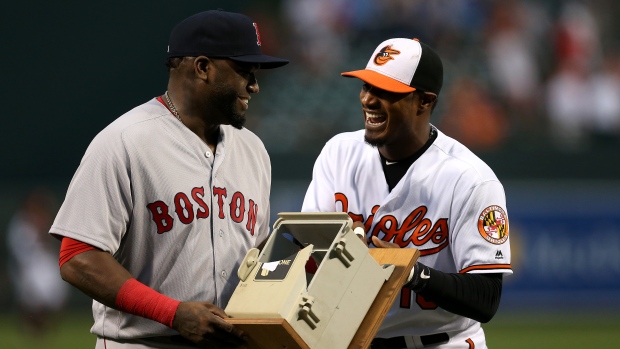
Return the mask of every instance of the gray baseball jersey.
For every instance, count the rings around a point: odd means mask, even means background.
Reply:
[[[224,309],[238,282],[237,269],[246,252],[266,238],[269,231],[269,202],[271,171],[269,157],[260,139],[248,130],[222,125],[215,155],[201,139],[174,117],[160,101],[153,99],[121,116],[97,135],[88,148],[70,184],[66,197],[49,233],[68,237],[87,243],[110,253],[139,281],[172,298],[182,301],[208,301]],[[115,310],[93,301],[94,320],[93,333],[110,338],[134,338],[177,334],[174,330],[154,321]]]
[[[463,145],[439,131],[434,143],[415,161],[390,193],[385,179],[378,150],[364,142],[364,130],[336,135],[327,143],[316,161],[311,182],[304,200],[302,211],[334,211],[347,212],[355,220],[364,222],[369,236],[374,235],[384,240],[393,242],[404,248],[411,246],[421,251],[420,261],[428,266],[447,273],[511,273],[507,214],[503,187],[491,169]],[[409,335],[416,336],[441,332],[460,331],[479,323],[471,319],[448,312],[404,288],[400,298],[396,300],[376,336],[384,338]]]

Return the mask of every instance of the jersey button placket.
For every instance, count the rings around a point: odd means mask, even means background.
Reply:
[[[220,273],[220,274],[223,279],[227,279],[227,275],[228,275],[226,271],[224,270],[223,269]],[[219,229],[219,233],[218,234],[220,238],[221,236],[221,239],[224,235],[224,233],[222,229]]]

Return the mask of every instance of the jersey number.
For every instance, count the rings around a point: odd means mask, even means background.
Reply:
[[[403,287],[401,291],[401,295],[400,308],[411,308],[412,295],[414,294],[409,288]],[[425,300],[422,296],[415,294],[416,298],[416,302],[421,309],[429,310],[433,310],[437,308],[437,306],[435,303]]]

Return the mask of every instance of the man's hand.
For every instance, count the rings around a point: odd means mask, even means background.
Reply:
[[[372,243],[378,248],[400,248],[400,246],[394,243],[381,240],[375,236],[372,236]]]
[[[208,302],[181,302],[177,310],[174,318],[172,327],[176,330],[184,337],[199,345],[209,348],[246,348],[247,342],[247,338],[244,332],[223,320],[228,317],[223,310]]]
[[[368,241],[366,240],[364,223],[356,221],[352,225],[353,230],[356,234],[364,243],[368,244]],[[400,248],[400,246],[394,243],[388,242],[381,240],[375,236],[372,236],[371,240],[374,245],[378,248]],[[365,232],[362,234],[360,233]]]
[[[367,245],[368,244],[365,237],[365,230],[364,226],[362,222],[355,221],[352,225],[352,229],[357,236]]]

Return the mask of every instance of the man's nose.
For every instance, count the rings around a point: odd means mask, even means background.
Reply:
[[[247,88],[250,93],[258,93],[259,91],[259,85],[256,78],[253,76],[249,82]]]
[[[362,91],[360,98],[363,105],[371,105],[377,102],[378,101],[377,97],[372,91],[372,87],[367,90]]]

